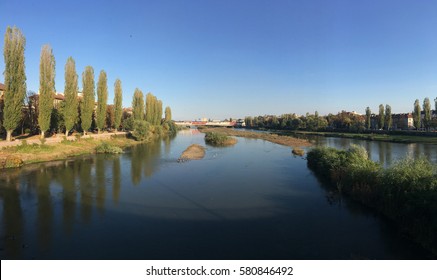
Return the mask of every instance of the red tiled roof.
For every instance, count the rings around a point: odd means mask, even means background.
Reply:
[[[55,99],[60,100],[64,100],[65,98],[63,94],[58,93],[56,94],[55,95]]]
[[[0,90],[4,90],[3,91],[5,90],[5,85],[2,83],[0,83]]]

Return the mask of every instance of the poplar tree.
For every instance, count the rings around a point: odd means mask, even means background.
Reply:
[[[40,60],[40,75],[39,98],[39,110],[38,121],[41,133],[41,139],[44,139],[46,131],[50,129],[50,123],[53,106],[55,91],[55,61],[52,49],[49,45],[44,45],[42,48]]]
[[[91,66],[87,66],[84,71],[82,75],[83,91],[83,96],[80,108],[81,110],[81,124],[84,135],[86,135],[91,126],[92,122],[92,118],[95,105],[95,92],[94,75],[94,71]]]
[[[165,109],[165,120],[166,122],[170,122],[172,120],[172,116],[171,109],[168,105]]]
[[[25,63],[24,53],[25,47],[25,37],[17,27],[12,28],[8,26],[4,38],[4,63],[5,61],[4,78],[5,89],[4,96],[3,125],[7,133],[6,140],[11,142],[12,138],[12,132],[18,125],[21,119],[21,112],[26,94],[26,86]]]
[[[385,117],[385,126],[387,130],[391,130],[390,129],[392,126],[392,121],[391,106],[387,104],[386,106]]]
[[[366,110],[366,128],[369,130],[371,126],[371,111],[369,107],[367,107]]]
[[[133,103],[132,101],[133,115],[133,119],[136,120],[144,120],[144,97],[142,92],[140,89],[136,88],[134,94]]]
[[[380,104],[379,107],[379,129],[383,129],[384,127],[385,118],[384,117],[384,108],[383,104]]]
[[[421,124],[421,109],[420,104],[418,99],[416,99],[414,104],[413,119],[413,124],[417,131],[420,128]]]
[[[78,118],[78,102],[77,98],[78,88],[78,76],[76,70],[74,58],[70,57],[67,60],[65,67],[65,85],[64,89],[65,105],[63,111],[63,115],[66,129],[65,136],[67,137],[69,132],[74,126]]]
[[[108,93],[107,86],[107,76],[105,71],[101,70],[100,74],[99,74],[97,90],[97,111],[96,122],[98,130],[98,134],[103,129],[105,125],[107,106],[107,97]]]
[[[162,117],[162,108],[163,110],[162,102],[161,100],[157,100],[155,104],[156,108],[155,125],[161,125]]]
[[[155,109],[154,102],[154,96],[150,93],[149,92],[146,96],[146,108],[145,117],[146,121],[150,123],[150,124],[154,124]]]
[[[116,79],[115,83],[114,84],[114,97],[115,115],[114,119],[115,129],[118,130],[120,126],[122,117],[122,88],[120,79]]]
[[[429,99],[428,97],[424,99],[423,105],[424,115],[423,124],[426,130],[428,131],[430,127],[431,123],[431,104]]]

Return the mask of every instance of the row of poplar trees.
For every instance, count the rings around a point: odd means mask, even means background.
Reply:
[[[144,97],[143,93],[140,89],[136,88],[134,93],[132,105],[132,116],[134,120],[144,120],[151,125],[161,125],[163,120],[162,119],[162,101],[157,99],[158,98],[151,93],[146,94],[146,100],[144,103]],[[170,122],[172,118],[171,113],[171,109],[167,106],[165,109],[165,115],[164,122]]]
[[[95,111],[95,94],[94,71],[91,66],[87,66],[82,74],[83,96],[78,100],[78,77],[74,59],[69,57],[65,66],[64,108],[60,111],[65,121],[66,137],[75,124],[80,123],[85,134],[91,128],[94,110],[96,125],[99,132],[105,127],[107,100],[108,93],[106,72],[102,70],[99,75],[97,86],[97,107]],[[16,129],[21,119],[26,90],[25,61],[24,57],[25,43],[25,37],[17,27],[7,27],[4,40],[5,82],[4,107],[1,125],[6,129],[6,141],[11,141],[12,132]],[[53,108],[55,92],[55,60],[52,49],[49,45],[44,45],[41,50],[40,65],[40,78],[38,108],[38,122],[42,140],[50,127],[50,121]],[[114,123],[116,128],[120,127],[122,116],[122,90],[121,81],[117,79],[114,85],[114,116]]]

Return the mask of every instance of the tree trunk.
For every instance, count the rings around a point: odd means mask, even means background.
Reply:
[[[66,128],[65,137],[68,137],[69,132]]]
[[[43,131],[41,131],[40,139],[44,139],[45,137],[45,132]]]
[[[12,140],[12,130],[7,130],[7,132],[6,141],[11,142]]]

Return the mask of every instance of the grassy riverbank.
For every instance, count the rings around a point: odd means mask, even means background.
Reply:
[[[199,127],[198,129],[204,133],[213,132],[230,136],[243,137],[247,138],[260,139],[285,146],[296,147],[310,146],[312,144],[308,140],[295,138],[290,136],[284,135],[279,135],[271,133],[264,133],[252,132],[243,130],[239,130],[230,128],[214,127]]]
[[[300,131],[294,131],[290,132],[282,131],[277,133],[283,133],[286,135],[305,136],[309,136],[313,135],[315,136],[334,137],[355,139],[362,140],[379,141],[399,143],[420,143],[437,144],[437,134],[434,136],[415,134],[401,134],[365,133],[329,132],[322,132]]]
[[[326,180],[335,190],[348,196],[375,210],[396,223],[401,232],[406,234],[425,248],[437,255],[437,166],[431,163],[424,158],[414,159],[408,158],[400,161],[385,169],[380,164],[370,160],[364,148],[354,146],[346,151],[323,147],[312,149],[307,156],[309,168],[313,170],[317,176]]]
[[[61,142],[48,145],[49,144],[27,144],[24,142],[20,145],[16,146],[6,147],[0,150],[0,168],[17,167],[23,164],[42,162],[64,159],[69,157],[87,154],[92,154],[96,153],[96,149],[103,146],[117,147],[122,149],[142,142],[136,141],[125,136],[119,136],[102,139],[86,138],[74,140],[65,140]]]

